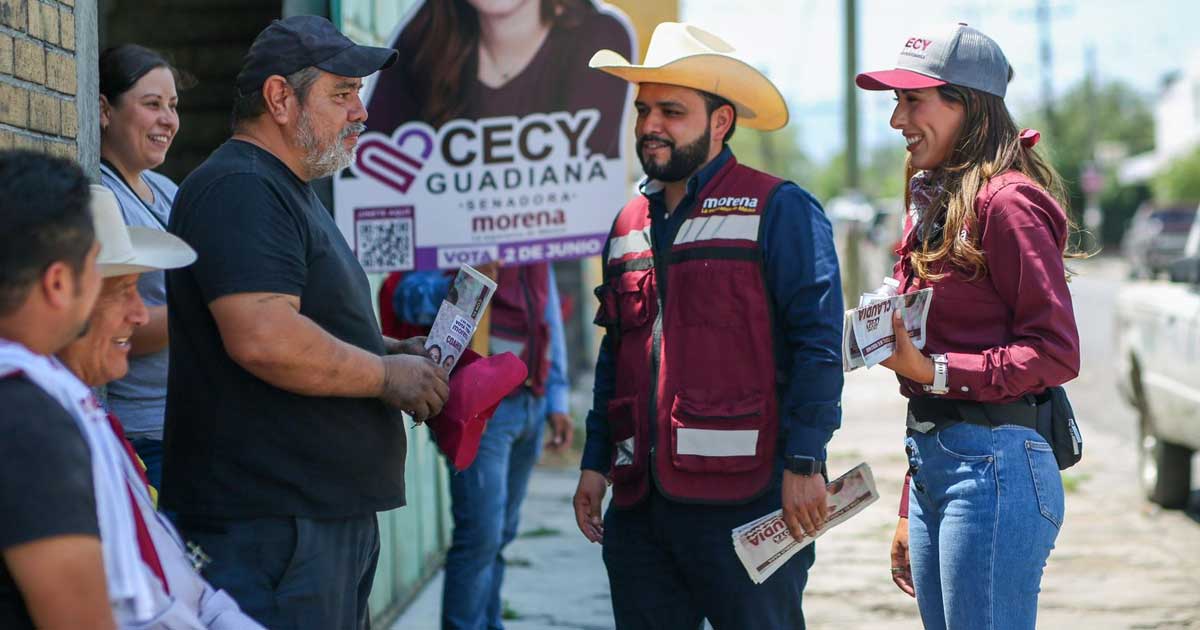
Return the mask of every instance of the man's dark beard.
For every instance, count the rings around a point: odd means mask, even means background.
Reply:
[[[646,135],[640,138],[638,144],[638,156],[644,172],[649,178],[665,182],[676,182],[688,178],[706,162],[711,138],[711,130],[706,127],[705,133],[697,141],[679,148],[672,142],[664,138]],[[647,159],[643,150],[644,142],[652,140],[664,143],[671,149],[670,157],[665,165],[659,165]]]

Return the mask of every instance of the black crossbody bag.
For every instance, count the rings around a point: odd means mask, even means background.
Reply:
[[[1078,463],[1082,457],[1083,443],[1071,404],[1063,386],[1054,386],[1039,395],[1028,395],[1015,402],[1001,404],[951,400],[931,397],[910,399],[908,406],[909,426],[932,425],[930,430],[937,431],[958,421],[990,427],[1006,424],[1020,425],[1036,430],[1051,447],[1060,470],[1064,470]]]

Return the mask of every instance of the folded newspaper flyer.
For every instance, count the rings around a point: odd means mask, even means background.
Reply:
[[[845,314],[843,337],[843,370],[848,372],[861,367],[871,367],[890,357],[895,349],[895,339],[892,316],[895,311],[900,310],[906,329],[916,348],[923,348],[926,341],[927,321],[930,304],[933,298],[933,288],[927,288],[900,295],[890,295],[875,293],[863,295],[858,308],[848,310]]]
[[[879,498],[869,464],[862,463],[827,485],[829,512],[828,516],[815,538],[806,536],[799,542],[793,538],[783,519],[781,509],[732,530],[732,539],[735,552],[755,584],[760,584],[766,580],[795,554],[831,529],[858,513]]]
[[[470,346],[470,341],[482,315],[497,287],[495,281],[471,267],[464,264],[457,273],[440,307],[427,339],[426,348],[433,360],[448,370],[452,370],[465,349]]]

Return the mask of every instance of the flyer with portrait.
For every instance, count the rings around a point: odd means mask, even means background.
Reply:
[[[860,307],[846,311],[843,332],[843,370],[848,372],[861,367],[871,367],[890,357],[895,349],[895,337],[892,320],[893,313],[899,311],[914,346],[919,349],[925,348],[928,314],[933,295],[932,287],[896,296],[878,296],[865,293]]]
[[[426,348],[430,353],[431,359],[448,370],[452,370],[465,349],[470,347],[470,341],[486,308],[495,292],[497,285],[493,280],[470,266],[464,265],[458,271],[440,307],[427,339]]]
[[[854,516],[879,498],[872,472],[868,464],[862,463],[827,485],[829,511],[826,519],[814,537],[805,536],[798,542],[790,533],[783,518],[782,510],[778,510],[736,528],[732,532],[732,539],[735,552],[755,584],[761,584],[798,552],[834,527]]]

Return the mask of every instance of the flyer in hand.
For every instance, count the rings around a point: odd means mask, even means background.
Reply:
[[[857,308],[846,311],[843,332],[843,370],[848,372],[861,367],[870,367],[890,357],[895,349],[895,339],[892,316],[895,311],[900,311],[907,331],[916,348],[923,348],[926,341],[927,321],[930,304],[933,298],[933,288],[926,288],[914,292],[891,296],[865,295],[861,305]]]
[[[465,349],[470,346],[470,341],[482,315],[495,292],[497,286],[495,282],[470,266],[463,265],[457,273],[441,305],[428,337],[426,349],[430,351],[431,359],[451,371]]]
[[[878,499],[878,494],[869,464],[862,463],[827,485],[829,513],[827,518],[815,537],[804,537],[801,541],[794,540],[783,519],[781,509],[732,530],[732,539],[735,552],[755,584],[760,584],[766,580],[795,554],[834,527],[858,513]]]

